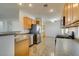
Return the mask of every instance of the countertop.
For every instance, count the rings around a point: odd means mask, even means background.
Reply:
[[[57,35],[56,38],[63,38],[70,39],[72,38],[68,35]]]
[[[0,36],[4,36],[13,35],[20,35],[31,34],[29,33],[23,33],[19,31],[12,31],[8,32],[0,32]]]
[[[14,35],[17,33],[15,32],[0,32],[0,36],[3,36]]]

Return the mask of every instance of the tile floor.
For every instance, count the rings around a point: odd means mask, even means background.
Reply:
[[[43,39],[41,43],[34,45],[31,47],[30,46],[29,55],[32,56],[78,56],[79,54],[79,42],[75,40],[67,39],[57,39],[57,43],[55,48],[55,39],[53,38],[45,38],[47,39]]]

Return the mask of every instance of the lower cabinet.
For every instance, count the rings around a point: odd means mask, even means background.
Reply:
[[[57,38],[57,41],[55,51],[55,56],[79,56],[79,43],[77,39],[74,40],[70,39],[61,38]]]
[[[29,54],[29,40],[27,39],[23,39],[25,40],[21,40],[15,43],[15,56],[28,56]]]

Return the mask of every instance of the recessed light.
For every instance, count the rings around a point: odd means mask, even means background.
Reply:
[[[52,22],[53,23],[57,20],[55,19],[49,20]]]
[[[73,7],[77,7],[78,5],[78,3],[74,4],[73,3]]]
[[[21,6],[22,4],[23,3],[19,3],[17,4]]]
[[[51,9],[50,8],[50,12],[53,12],[55,10]]]
[[[29,7],[32,7],[32,4],[30,2]]]
[[[73,8],[78,6],[78,3],[74,4],[73,3]],[[71,8],[69,4],[68,8]]]
[[[58,18],[53,18],[55,19],[51,19],[49,20],[53,23],[59,20]]]

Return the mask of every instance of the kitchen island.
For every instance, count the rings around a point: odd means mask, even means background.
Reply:
[[[69,38],[56,38],[57,42],[56,40],[55,52],[54,50],[55,56],[79,56],[79,39],[77,39],[75,38],[74,40]]]
[[[14,31],[14,32],[2,32],[0,33],[0,56],[15,56],[15,55],[18,56],[18,55],[22,55],[20,51],[22,51],[23,52],[26,49],[27,49],[26,52],[29,52],[28,48],[29,49],[29,39],[28,39],[28,34],[27,33],[20,33],[20,32]],[[26,53],[26,55],[28,55],[28,53]],[[20,53],[20,54],[17,53]],[[23,53],[23,54],[25,54]],[[24,47],[24,48],[23,47]],[[22,49],[23,48],[23,49]],[[18,51],[19,51],[19,52]]]
[[[15,36],[14,38],[14,33],[6,33],[2,32],[4,33],[0,33],[0,56],[14,56],[14,40]]]

